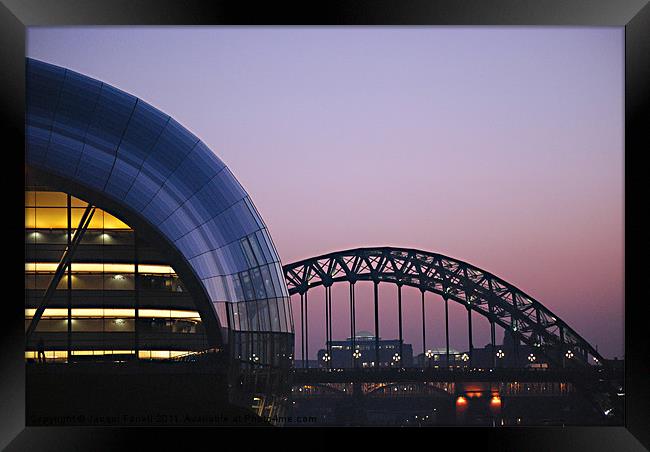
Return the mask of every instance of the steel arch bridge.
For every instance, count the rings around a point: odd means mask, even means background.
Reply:
[[[331,286],[336,282],[350,282],[350,309],[352,340],[355,336],[354,284],[359,281],[370,281],[374,283],[375,350],[378,351],[379,332],[378,283],[385,282],[396,284],[398,288],[399,324],[399,336],[402,341],[401,286],[411,286],[420,290],[424,307],[424,293],[429,292],[441,295],[445,303],[445,316],[447,351],[447,364],[449,356],[448,301],[452,300],[465,306],[468,313],[470,353],[472,348],[471,310],[489,319],[491,330],[492,345],[495,346],[495,325],[499,325],[525,344],[534,347],[552,363],[559,364],[565,355],[577,357],[573,360],[588,366],[590,356],[594,364],[604,365],[606,361],[592,346],[565,322],[535,299],[513,285],[489,272],[457,259],[435,253],[413,249],[388,247],[360,248],[334,252],[288,264],[283,267],[290,295],[299,294],[301,299],[301,320],[308,329],[307,314],[307,295],[309,290],[320,285],[325,286],[326,316],[326,341],[332,341]],[[303,337],[303,358],[306,345]]]

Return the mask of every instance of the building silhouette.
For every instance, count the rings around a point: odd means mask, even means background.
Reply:
[[[144,394],[142,387],[155,386],[156,378],[142,376],[152,371],[166,382],[152,391],[147,403],[175,390],[200,399],[199,391],[170,383],[171,375],[181,369],[188,377],[213,373],[212,386],[224,392],[219,397],[267,418],[277,412],[285,391],[280,386],[292,360],[293,328],[289,299],[280,261],[265,224],[244,189],[223,162],[198,138],[168,115],[139,99],[100,81],[69,70],[28,58],[26,64],[26,104],[25,270],[28,383],[28,416],[30,411],[54,415],[83,400],[72,381],[107,385],[118,377],[99,382],[100,376],[131,372],[131,377],[120,380],[136,394]],[[47,406],[41,404],[53,394],[69,394]],[[84,408],[101,410],[98,399]],[[45,365],[34,363],[44,355]],[[111,395],[102,400],[110,406]],[[155,363],[171,363],[164,368]]]
[[[410,367],[413,363],[413,353],[411,344],[402,343],[398,340],[387,340],[379,338],[379,362],[376,362],[376,347],[375,336],[367,331],[359,331],[355,336],[354,340],[350,337],[343,341],[326,341],[326,349],[319,350],[317,355],[318,367],[346,368],[399,367]]]

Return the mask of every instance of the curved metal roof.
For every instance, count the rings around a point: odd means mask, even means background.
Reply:
[[[215,306],[222,325],[227,325],[224,302],[247,302],[247,316],[254,317],[258,330],[291,331],[287,289],[278,256],[265,225],[246,192],[223,162],[200,140],[171,117],[139,99],[112,86],[67,69],[27,58],[26,157],[29,166],[79,184],[139,213],[144,220],[172,243],[186,260]]]

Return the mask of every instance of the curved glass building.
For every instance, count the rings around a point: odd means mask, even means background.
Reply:
[[[230,374],[235,376],[232,397],[254,407],[264,417],[273,409],[266,389],[255,386],[259,373],[287,369],[292,358],[293,328],[288,293],[278,256],[265,225],[244,189],[223,162],[198,138],[166,114],[139,99],[109,85],[63,68],[28,58],[26,92],[26,298],[27,360],[54,362],[148,360],[194,360],[210,352],[226,355]]]

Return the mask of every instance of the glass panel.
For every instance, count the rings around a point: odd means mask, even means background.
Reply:
[[[268,300],[270,323],[271,330],[276,332],[281,331],[281,327],[280,320],[278,313],[278,299],[272,298]]]
[[[232,304],[238,309],[239,318],[240,322],[240,329],[246,331],[250,329],[249,316],[247,310],[247,304],[244,302],[241,302]]]
[[[276,300],[276,304],[277,306],[280,325],[280,331],[285,332],[289,331],[289,329],[287,323],[287,317],[285,311],[285,306],[284,299],[280,298]]]
[[[52,228],[63,229],[63,228],[67,229],[67,208],[37,208],[35,214],[35,228],[40,228],[47,229]],[[76,225],[77,225],[82,214],[79,214]]]
[[[36,205],[36,192],[34,191],[25,191],[25,206],[27,206],[32,207]]]
[[[35,205],[41,207],[67,207],[67,194],[62,192],[37,191],[35,194]]]

